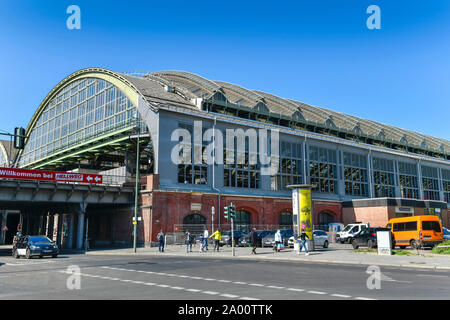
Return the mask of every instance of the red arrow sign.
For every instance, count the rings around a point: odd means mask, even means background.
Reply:
[[[0,168],[0,178],[11,179],[29,180],[48,181],[69,182],[88,183],[103,184],[103,178],[101,175],[89,174],[78,173],[62,172],[46,171],[36,170],[20,169],[10,168]]]

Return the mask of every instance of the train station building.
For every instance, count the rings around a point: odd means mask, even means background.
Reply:
[[[103,174],[103,184],[98,186],[56,184],[25,187],[6,180],[0,182],[0,215],[3,227],[13,224],[14,213],[19,213],[23,228],[27,227],[29,233],[48,233],[57,230],[56,237],[67,247],[81,246],[87,237],[91,246],[127,244],[132,243],[135,180],[139,165],[139,182],[138,233],[140,243],[147,245],[156,239],[156,234],[162,229],[168,233],[178,233],[191,226],[228,229],[230,223],[224,217],[223,207],[233,203],[237,210],[235,229],[248,231],[252,225],[260,229],[292,226],[291,190],[286,186],[294,184],[312,184],[313,223],[317,229],[326,229],[330,222],[367,222],[374,226],[384,226],[390,218],[431,213],[440,216],[444,225],[450,227],[450,141],[345,114],[256,90],[250,90],[235,84],[207,79],[191,73],[179,71],[163,71],[140,75],[123,74],[99,68],[89,68],[73,73],[56,85],[36,109],[26,130],[25,148],[16,154],[9,154],[7,142],[0,144],[0,162],[17,168]],[[0,241],[7,242],[6,231],[2,231]]]

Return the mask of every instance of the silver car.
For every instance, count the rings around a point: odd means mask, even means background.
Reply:
[[[328,234],[324,231],[320,230],[315,230],[314,232],[313,230],[314,245],[317,246],[321,246],[324,248],[328,248],[329,244]],[[289,238],[288,245],[291,248],[295,247],[294,246],[294,236],[293,236]]]

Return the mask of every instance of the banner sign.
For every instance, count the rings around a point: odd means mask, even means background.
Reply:
[[[103,177],[100,175],[79,173],[61,172],[48,171],[34,170],[23,169],[9,168],[0,168],[0,179],[10,179],[31,180],[46,181],[63,182],[67,182],[97,184],[103,184]]]

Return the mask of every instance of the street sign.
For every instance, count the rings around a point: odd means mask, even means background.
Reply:
[[[381,255],[392,255],[392,243],[391,232],[389,231],[377,231],[377,240],[378,254]]]
[[[14,168],[0,168],[0,178],[7,179],[33,180],[42,181],[69,182],[73,182],[95,184],[103,184],[103,177],[100,175],[79,173],[63,172],[46,171],[38,170],[18,169]]]

